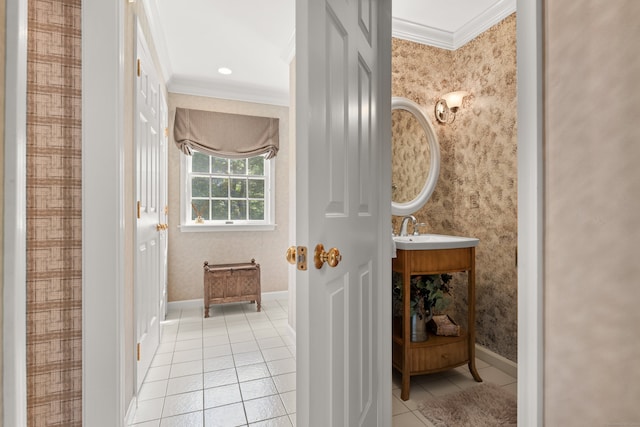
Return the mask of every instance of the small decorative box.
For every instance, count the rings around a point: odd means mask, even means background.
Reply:
[[[461,332],[460,330],[460,326],[447,315],[434,315],[432,319],[429,324],[432,330],[436,335],[443,336],[460,336]]]

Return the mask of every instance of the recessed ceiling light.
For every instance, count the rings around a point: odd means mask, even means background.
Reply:
[[[219,74],[228,75],[232,74],[232,70],[226,67],[222,67],[218,69]]]

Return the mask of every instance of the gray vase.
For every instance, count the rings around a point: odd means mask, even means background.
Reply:
[[[428,339],[427,329],[426,324],[431,319],[431,314],[429,313],[425,316],[420,316],[417,314],[413,314],[411,317],[411,342],[422,342]]]

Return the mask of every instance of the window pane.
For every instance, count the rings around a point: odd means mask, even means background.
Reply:
[[[231,168],[230,167],[231,174],[243,175],[246,174],[246,159],[232,159],[230,164]]]
[[[209,162],[210,156],[194,151],[192,157],[192,172],[198,172],[209,173]]]
[[[247,198],[246,190],[247,182],[246,184],[247,179],[231,179],[230,186],[230,198]]]
[[[256,156],[258,157],[253,157],[248,159],[248,175],[252,175],[263,176],[264,174],[264,157],[260,156]]]
[[[208,155],[194,151],[190,162],[191,168],[189,175],[191,190],[191,198],[188,209],[191,210],[191,219],[195,220],[199,214],[205,221],[265,221],[266,217],[265,210],[269,209],[268,203],[265,199],[266,191],[269,185],[269,177],[264,174],[269,165],[262,155],[244,159],[227,159]]]
[[[227,198],[229,191],[228,187],[229,179],[227,178],[211,178],[211,197],[222,197]]]
[[[212,173],[219,174],[228,174],[228,159],[220,158],[211,156],[212,164]]]
[[[194,221],[199,214],[205,220],[209,220],[209,200],[192,200],[192,213],[191,217]]]
[[[212,200],[212,220],[228,220],[228,200]]]
[[[264,180],[260,180],[250,179],[248,181],[249,198],[264,198]]]
[[[264,220],[264,201],[250,200],[249,203],[249,220]]]
[[[244,220],[247,218],[246,209],[246,200],[230,200],[230,220]]]
[[[192,197],[210,197],[210,192],[209,185],[210,181],[208,177],[194,177],[192,180]]]

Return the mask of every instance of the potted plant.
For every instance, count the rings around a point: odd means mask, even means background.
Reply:
[[[417,342],[427,340],[426,324],[432,317],[435,312],[440,312],[446,308],[450,303],[450,299],[446,296],[449,292],[449,286],[452,276],[447,274],[435,274],[433,275],[424,275],[412,276],[410,290],[411,341]],[[393,283],[393,301],[394,305],[393,310],[395,316],[402,316],[402,275],[394,272]]]

